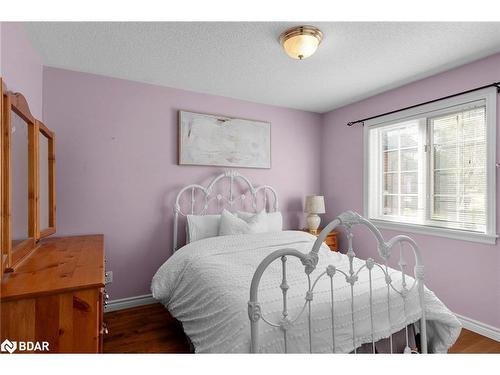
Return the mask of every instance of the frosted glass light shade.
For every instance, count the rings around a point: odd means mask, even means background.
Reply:
[[[285,31],[280,37],[280,41],[286,53],[292,58],[301,60],[311,56],[311,55],[315,53],[322,39],[323,35],[320,30],[312,26],[299,26]]]
[[[324,197],[322,196],[308,196],[306,197],[305,206],[305,211],[306,213],[319,214],[324,214],[325,212],[325,208]]]

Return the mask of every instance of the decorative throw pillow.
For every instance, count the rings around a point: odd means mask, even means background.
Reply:
[[[267,232],[268,228],[267,221],[267,216],[265,210],[253,216],[247,220],[238,217],[227,210],[223,210],[220,221],[219,236],[232,235],[238,234],[261,233]]]
[[[283,218],[281,212],[277,211],[278,212],[273,212],[267,213],[268,232],[278,232],[283,230]],[[237,213],[239,218],[241,218],[247,221],[248,220],[256,214],[250,212],[238,211]],[[261,211],[264,212],[266,211]]]
[[[199,240],[205,238],[218,236],[219,232],[220,223],[221,215],[187,215],[187,241],[188,243]]]

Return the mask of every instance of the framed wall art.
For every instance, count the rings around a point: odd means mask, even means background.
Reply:
[[[271,165],[271,126],[269,122],[195,113],[183,111],[179,111],[179,165],[194,165],[215,166],[257,168],[269,169]]]

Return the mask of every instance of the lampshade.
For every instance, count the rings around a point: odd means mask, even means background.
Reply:
[[[312,195],[306,197],[305,206],[305,211],[306,213],[319,214],[324,214],[325,212],[325,208],[324,197],[322,196],[316,196]]]
[[[287,30],[281,34],[280,41],[286,53],[293,58],[302,60],[314,54],[318,47],[322,39],[323,35],[320,30],[312,26],[299,26]]]

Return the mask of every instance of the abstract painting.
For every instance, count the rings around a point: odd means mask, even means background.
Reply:
[[[256,168],[271,168],[271,124],[267,122],[188,112],[180,110],[179,115],[179,165],[199,165]]]

